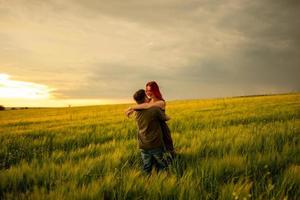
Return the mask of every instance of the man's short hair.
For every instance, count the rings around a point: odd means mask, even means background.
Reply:
[[[141,89],[136,92],[135,93],[133,96],[134,100],[139,104],[143,103],[145,102],[146,94],[144,89]]]

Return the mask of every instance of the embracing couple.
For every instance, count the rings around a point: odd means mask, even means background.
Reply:
[[[138,141],[142,159],[143,163],[143,170],[148,174],[150,174],[154,165],[156,166],[157,171],[167,168],[168,161],[164,157],[165,152],[169,157],[174,158],[175,154],[173,143],[170,132],[170,130],[166,122],[170,118],[166,116],[165,111],[166,103],[161,94],[158,85],[155,81],[151,81],[146,84],[146,91],[143,89],[138,90],[133,96],[134,100],[136,101],[137,105],[134,106],[127,109],[126,114],[128,117],[135,111],[135,118],[137,123],[138,129]]]

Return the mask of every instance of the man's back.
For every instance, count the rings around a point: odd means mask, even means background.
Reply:
[[[138,134],[139,148],[142,149],[152,149],[156,148],[163,147],[162,136],[162,132],[160,124],[161,119],[162,120],[166,120],[165,114],[158,108],[155,107],[144,110],[140,110],[136,111],[136,119],[138,127]]]

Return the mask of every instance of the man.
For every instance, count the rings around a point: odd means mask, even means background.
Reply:
[[[162,139],[162,132],[160,124],[160,121],[164,121],[168,120],[165,114],[161,110],[161,109],[156,107],[152,107],[152,108],[140,110],[136,110],[136,114],[135,116],[138,128],[138,141],[142,159],[143,161],[143,169],[147,174],[151,173],[153,165],[156,164],[157,171],[164,169],[168,166],[167,165],[163,158],[164,146]],[[144,89],[139,89],[133,96],[133,97],[137,104],[145,103],[145,102],[149,101]]]

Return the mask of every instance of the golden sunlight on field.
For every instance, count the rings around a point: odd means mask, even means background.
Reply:
[[[130,104],[116,105],[38,109],[10,110],[0,112],[0,128],[0,199],[221,199],[299,199],[300,193],[299,135],[300,131],[300,93],[282,95],[230,98],[203,100],[184,100],[167,102],[167,114],[172,118],[168,122],[174,141],[174,145],[178,155],[167,171],[159,174],[154,173],[149,177],[143,175],[141,171],[141,156],[137,146],[136,132],[137,128],[134,118],[125,118],[124,111]]]

